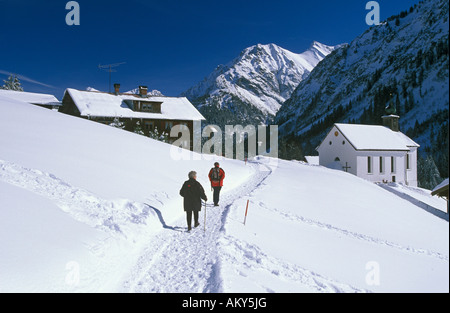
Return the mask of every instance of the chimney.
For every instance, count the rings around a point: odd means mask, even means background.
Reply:
[[[400,131],[399,126],[399,121],[400,117],[396,115],[385,115],[387,116],[382,116],[383,122],[383,126],[390,128],[391,130],[395,132],[399,132]]]
[[[119,95],[120,91],[120,84],[116,83],[114,85],[115,95]]]
[[[139,95],[142,97],[147,97],[148,89],[148,87],[146,86],[139,86]]]

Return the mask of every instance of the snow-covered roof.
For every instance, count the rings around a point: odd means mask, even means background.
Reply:
[[[55,96],[48,94],[33,93],[27,92],[0,89],[0,94],[4,97],[25,102],[32,104],[45,105],[52,105],[57,106],[62,104],[59,101]]]
[[[177,120],[191,120],[196,121],[205,119],[186,97],[170,97],[150,96],[146,98],[131,94],[121,94],[117,95],[103,92],[83,91],[68,88],[65,92],[70,95],[82,116],[101,117],[118,117],[133,118],[154,119]],[[161,103],[161,113],[138,112],[131,109],[126,102],[127,100],[157,102]]]
[[[308,164],[315,165],[319,165],[320,161],[319,160],[319,156],[305,156],[305,158]]]
[[[449,180],[448,178],[446,179],[440,184],[435,188],[434,188],[432,192],[433,194],[439,192],[439,190],[444,189],[444,187],[447,187],[447,189],[449,184]]]
[[[343,134],[356,150],[360,150],[403,151],[409,151],[411,147],[419,147],[421,146],[407,136],[400,132],[396,132],[384,126],[348,124],[335,124],[339,131]]]

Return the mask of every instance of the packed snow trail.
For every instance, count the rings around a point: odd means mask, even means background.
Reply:
[[[161,212],[155,208],[151,207],[159,216],[160,220],[163,224],[163,230],[152,238],[129,277],[125,282],[122,291],[127,292],[185,293],[190,292],[198,293],[203,292],[220,292],[220,284],[216,281],[218,273],[218,247],[223,225],[230,205],[235,200],[245,196],[256,188],[270,175],[270,171],[256,170],[253,176],[237,190],[221,195],[221,203],[220,207],[207,206],[206,232],[204,232],[204,221],[205,207],[203,206],[199,216],[200,226],[188,233],[187,230],[185,217],[181,218],[172,226],[166,225]],[[258,165],[250,165],[256,168]]]
[[[152,238],[137,263],[124,283],[122,292],[143,293],[188,293],[223,292],[221,272],[221,258],[231,259],[233,253],[227,253],[232,246],[235,255],[244,254],[246,260],[254,266],[271,272],[278,272],[285,279],[300,285],[308,290],[315,290],[319,292],[359,292],[364,291],[323,277],[300,266],[270,257],[264,254],[258,247],[247,244],[226,234],[224,227],[228,213],[235,201],[247,196],[260,187],[272,172],[269,167],[257,162],[249,162],[249,166],[255,167],[255,174],[237,190],[222,195],[220,207],[207,206],[207,213],[206,232],[204,232],[204,205],[199,216],[200,226],[189,233],[187,231],[185,218],[179,219],[172,227],[166,224],[160,211],[153,207],[159,216],[164,229]]]

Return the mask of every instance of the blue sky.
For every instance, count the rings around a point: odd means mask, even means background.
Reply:
[[[69,11],[65,9],[67,0],[20,1],[14,0],[0,0],[0,82],[12,72],[21,75],[25,91],[52,93],[61,98],[65,87],[84,89],[89,86],[102,90],[108,90],[108,74],[97,69],[99,64],[127,62],[118,68],[118,72],[113,74],[112,81],[121,83],[123,92],[146,84],[151,89],[157,89],[169,96],[176,96],[201,80],[215,69],[217,65],[226,63],[237,57],[242,50],[251,45],[273,43],[297,53],[305,51],[314,40],[330,45],[350,42],[369,27],[365,22],[367,1],[353,0],[344,1],[262,0],[183,0],[146,1],[142,0],[79,0],[81,17],[80,26],[67,26],[65,22],[66,15]],[[414,5],[419,0],[379,0],[382,20]]]

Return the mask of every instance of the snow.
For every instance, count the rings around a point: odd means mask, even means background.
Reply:
[[[170,146],[148,138],[100,124],[62,114],[0,96],[0,183],[11,187],[2,189],[0,200],[1,221],[0,229],[8,230],[8,236],[2,236],[0,247],[1,272],[0,291],[74,291],[87,292],[114,291],[121,287],[123,273],[132,266],[151,237],[163,228],[155,208],[159,210],[168,224],[183,217],[182,201],[178,193],[190,170],[195,169],[199,174],[199,180],[207,188],[207,174],[214,160],[174,161],[170,158]],[[247,179],[251,172],[244,170],[243,162],[220,160],[230,176],[240,176],[227,184],[223,192],[228,192]],[[76,261],[81,267],[81,282],[76,286],[65,285],[66,263]],[[48,208],[46,221],[37,220],[28,212],[40,212],[43,207]],[[26,226],[36,221],[36,226],[23,234],[23,228],[13,226],[22,223]],[[29,270],[38,269],[39,275],[26,276],[29,262],[36,265]],[[72,238],[76,247],[72,249],[72,242],[49,240],[50,237]],[[4,198],[3,194],[10,194],[15,189],[14,196]],[[20,128],[16,127],[19,120],[22,124]],[[35,248],[30,251],[28,242]],[[48,258],[52,258],[52,263],[47,262]],[[23,210],[14,210],[20,206]],[[45,228],[47,232],[39,231]]]
[[[287,100],[298,85],[314,68],[321,61],[329,54],[341,46],[328,46],[314,41],[308,50],[300,54],[289,51],[274,44],[259,44],[245,49],[239,56],[225,66],[220,66],[203,81],[182,94],[187,97],[199,107],[218,104],[222,107],[230,106],[230,95],[256,108],[265,114],[274,116],[278,111],[283,103]]]
[[[198,121],[205,119],[190,102],[185,98],[177,98],[153,96],[146,98],[141,98],[140,96],[123,94],[116,95],[107,93],[99,92],[81,91],[69,88],[66,91],[73,99],[82,116],[103,117],[120,117],[135,118],[156,119]],[[128,100],[137,100],[161,103],[161,114],[157,113],[135,112],[123,101]]]
[[[434,208],[443,212],[447,212],[447,201],[437,196],[432,196],[430,191],[422,188],[419,188],[397,184],[388,184],[389,187],[395,189],[413,197],[418,200]]]
[[[449,292],[449,223],[411,202],[368,182],[349,174],[303,163],[258,157],[247,163],[218,158],[227,174],[219,208],[209,206],[200,215],[201,227],[188,234],[181,199],[178,193],[190,170],[196,170],[209,198],[213,198],[206,176],[215,159],[185,151],[191,160],[176,160],[171,157],[171,146],[122,130],[55,112],[0,96],[0,292],[322,292]],[[372,264],[379,265],[380,283],[374,285],[367,280]],[[249,208],[246,226],[243,222],[247,200]]]
[[[27,92],[10,90],[6,90],[0,89],[0,96],[7,98],[14,99],[26,102],[31,104],[50,105],[60,105],[59,100],[55,96],[48,94],[33,93]]]
[[[398,197],[387,192],[375,185],[343,172],[333,171],[320,167],[284,161],[280,161],[276,170],[269,175],[251,194],[232,203],[225,225],[225,234],[220,242],[222,251],[220,260],[223,274],[223,292],[296,292],[300,291],[315,292],[387,292],[448,291],[448,273],[448,223]],[[380,286],[371,286],[366,283],[366,265],[370,262],[377,262],[380,267]],[[247,199],[251,201],[246,226],[243,222]]]
[[[401,132],[395,132],[388,128],[383,126],[369,125],[341,124],[334,124],[354,147],[357,150],[401,150],[410,151],[409,147],[419,147],[419,145]]]
[[[447,201],[444,199],[437,196],[432,195],[431,191],[421,188],[413,187],[395,183],[391,183],[389,184],[380,184],[381,187],[396,194],[401,197],[434,214],[448,221],[448,214],[441,214],[442,212],[447,213]]]
[[[38,292],[45,291],[52,292],[71,291],[70,285],[64,282],[67,275],[66,265],[74,260],[78,260],[80,266],[86,271],[99,270],[93,265],[100,260],[94,256],[85,244],[89,242],[106,240],[107,236],[100,231],[74,220],[58,208],[52,201],[21,188],[0,181],[0,217],[1,221],[0,234],[1,257],[0,262],[0,292]],[[102,287],[98,285],[84,286],[95,292],[95,287]]]
[[[320,164],[319,160],[319,156],[305,156],[305,158],[308,164],[314,165],[318,165]]]
[[[100,92],[100,91],[92,87],[88,87],[87,86],[86,91],[95,92]]]
[[[164,95],[158,90],[153,90],[148,92],[148,95],[153,96],[157,96],[164,97]],[[136,89],[133,89],[127,92],[124,93],[126,94],[137,94],[135,95],[139,94],[139,88],[134,88]]]

